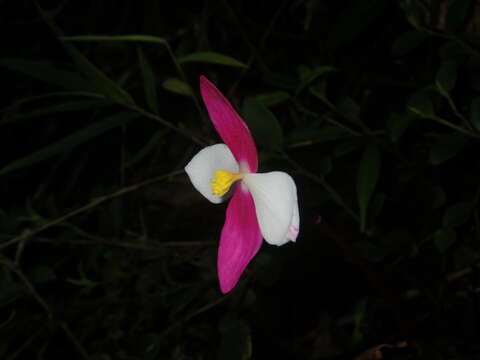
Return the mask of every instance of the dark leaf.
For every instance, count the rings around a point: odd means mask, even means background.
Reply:
[[[460,226],[466,223],[469,219],[472,213],[474,206],[473,202],[460,202],[447,208],[443,217],[443,226],[452,228]]]
[[[411,30],[404,33],[397,38],[394,42],[392,46],[391,51],[392,56],[396,57],[400,57],[408,54],[414,50],[418,47],[429,37],[428,33],[415,30]]]
[[[359,36],[375,19],[381,15],[389,1],[383,0],[374,0],[367,2],[360,0],[352,0],[343,9],[338,19],[334,20],[332,29],[327,37],[328,41],[328,46],[331,50],[350,42]]]
[[[456,239],[456,233],[454,229],[450,228],[442,228],[435,232],[433,236],[434,238],[434,242],[437,249],[440,253],[443,253],[455,243]]]
[[[267,148],[267,149],[276,151],[281,150],[283,143],[283,132],[277,119],[273,113],[264,105],[254,98],[246,98],[243,103],[242,110],[242,114],[252,133],[258,145]]]
[[[229,56],[214,52],[196,52],[198,53],[193,53],[178,59],[178,63],[196,62],[200,62],[214,64],[236,67],[245,68],[247,67],[247,65]]]
[[[455,85],[456,80],[457,76],[457,64],[452,61],[445,61],[441,66],[437,73],[435,83],[437,87],[441,94],[449,96],[448,95],[451,91]]]
[[[367,215],[369,203],[379,178],[380,172],[380,153],[376,145],[369,145],[365,150],[360,161],[357,180],[357,196],[360,212],[360,227],[362,232],[365,232],[366,226]]]
[[[218,360],[247,360],[251,358],[252,350],[250,330],[247,324],[243,321],[237,320],[238,321],[233,321],[223,330],[218,355]]]
[[[147,58],[144,54],[140,46],[137,51],[141,73],[142,75],[145,95],[147,103],[152,111],[158,114],[158,98],[156,88],[156,83],[154,74],[151,66]]]
[[[137,113],[123,112],[91,125],[49,145],[43,148],[38,150],[31,154],[10,163],[0,169],[0,175],[3,175],[11,171],[30,166],[60,153],[63,153],[98,136],[139,116]]]
[[[458,135],[446,135],[437,137],[437,141],[430,149],[430,162],[434,165],[438,165],[443,163],[446,161],[451,159],[464,149],[468,142],[468,139],[462,136]]]

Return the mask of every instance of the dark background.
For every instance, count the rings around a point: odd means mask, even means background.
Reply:
[[[472,0],[345,1],[307,0],[268,2],[254,1],[23,1],[0,1],[1,56],[0,157],[0,359],[267,359],[480,359],[479,331],[480,137],[480,4]],[[259,150],[261,172],[276,170],[289,172],[297,183],[302,228],[297,241],[278,248],[265,243],[231,294],[221,295],[216,276],[216,253],[226,205],[212,205],[194,190],[182,168],[202,146],[219,142],[199,97],[198,80],[203,73],[229,98],[251,128]]]

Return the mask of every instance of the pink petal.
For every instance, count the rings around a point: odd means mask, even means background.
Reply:
[[[247,126],[234,109],[230,103],[214,85],[205,77],[201,75],[200,80],[200,88],[201,94],[208,111],[211,120],[222,139],[229,148],[240,165],[241,171],[246,172],[256,172],[258,167],[257,152],[252,136]]]
[[[239,185],[236,190],[228,206],[226,214],[226,220],[222,230],[217,262],[218,274],[221,291],[225,294],[234,288],[245,269],[260,248],[262,243],[262,237],[256,216],[255,207],[251,194]]]

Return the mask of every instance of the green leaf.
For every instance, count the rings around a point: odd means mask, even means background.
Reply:
[[[102,121],[91,125],[47,146],[38,150],[31,154],[14,161],[0,169],[0,175],[3,175],[9,172],[30,166],[60,153],[63,153],[72,149],[77,146],[86,142],[106,132],[111,129],[124,124],[134,118],[138,117],[138,114],[129,112],[121,112]]]
[[[407,114],[400,115],[396,113],[392,113],[388,119],[386,123],[387,133],[392,142],[397,143],[406,130],[413,120],[411,115]]]
[[[266,106],[268,107],[272,107],[281,103],[282,103],[287,100],[290,99],[290,94],[284,91],[276,91],[274,92],[266,93],[257,95],[256,94],[255,99],[262,103]]]
[[[13,122],[20,119],[28,119],[46,115],[50,115],[55,114],[66,112],[74,112],[89,109],[93,109],[98,108],[105,105],[105,101],[99,100],[84,100],[80,101],[76,101],[66,102],[57,103],[43,107],[37,107],[35,110],[28,112],[16,114],[12,114],[0,123],[2,125]]]
[[[127,162],[125,166],[128,168],[134,165],[143,159],[151,152],[157,148],[161,140],[165,135],[168,130],[169,129],[163,129],[163,130],[156,132],[142,148]]]
[[[373,263],[377,263],[383,260],[389,253],[389,249],[383,247],[377,244],[373,244],[373,243],[367,240],[362,240],[354,243],[354,248],[362,258],[364,258]]]
[[[74,40],[74,38],[63,37],[63,33],[54,22],[48,13],[44,12],[40,7],[36,1],[35,4],[37,9],[46,23],[59,38],[62,39],[62,44],[74,61],[79,70],[97,87],[97,89],[114,102],[127,105],[134,105],[134,102],[130,95],[116,83],[109,78],[72,45],[66,40]]]
[[[128,35],[117,35],[113,36],[97,35],[92,35],[70,36],[61,36],[60,39],[67,41],[88,41],[109,42],[113,41],[114,42],[118,41],[125,42],[123,41],[132,42],[136,42],[155,43],[164,45],[168,45],[168,42],[164,39],[159,37],[147,35],[137,34],[132,34]]]
[[[412,2],[413,3],[404,4],[406,5],[402,6],[406,16],[407,21],[416,29],[422,30],[422,26],[423,10],[420,3]]]
[[[126,91],[124,90],[116,83],[109,78],[72,45],[65,43],[65,47],[75,62],[79,70],[83,72],[85,76],[89,78],[92,82],[103,94],[114,102],[127,105],[135,105],[134,101]]]
[[[67,278],[66,281],[67,282],[74,285],[86,288],[92,288],[100,284],[101,283],[90,280],[86,278],[75,279],[71,278]]]
[[[327,125],[320,128],[316,127],[310,127],[299,129],[294,130],[288,134],[288,141],[291,147],[296,147],[310,145],[316,143],[320,143],[342,139],[350,136],[350,134],[340,127]]]
[[[245,68],[249,67],[247,65],[229,56],[225,55],[215,52],[196,52],[180,58],[178,58],[178,63],[198,62],[222,65],[236,67]]]
[[[475,97],[472,101],[470,108],[470,120],[472,124],[477,131],[480,131],[480,97]]]
[[[468,48],[465,48],[462,44],[455,40],[453,40],[444,43],[438,50],[439,57],[443,60],[447,60],[454,61],[458,64],[466,63],[471,55]]]
[[[359,117],[360,115],[360,107],[352,98],[348,97],[344,98],[344,100],[343,98],[337,106],[337,110],[339,113],[343,115],[343,117],[355,124],[357,124],[361,123],[361,121]]]
[[[360,227],[362,232],[365,232],[366,228],[366,222],[369,203],[373,193],[379,177],[380,171],[381,160],[379,151],[376,145],[370,145],[365,149],[361,159],[358,172],[357,185],[357,196],[360,212]]]
[[[193,92],[190,86],[181,80],[176,78],[171,78],[166,80],[162,83],[162,87],[166,90],[171,92],[174,93],[186,96],[192,96]]]
[[[446,196],[445,192],[441,186],[436,186],[432,188],[432,207],[433,209],[437,209],[444,205],[446,201]]]
[[[442,95],[447,96],[451,91],[454,88],[457,77],[457,64],[452,61],[445,61],[438,70],[435,83],[438,89]]]
[[[54,271],[51,267],[44,265],[36,265],[30,272],[30,278],[32,282],[37,283],[45,283],[50,282],[56,279],[56,275]]]
[[[411,95],[409,99],[407,106],[408,110],[418,116],[428,118],[434,116],[434,108],[428,92],[427,90],[421,90]]]
[[[455,243],[457,237],[456,234],[455,230],[451,228],[443,228],[436,231],[433,236],[434,240],[434,243],[437,249],[440,253],[445,253],[446,250]]]
[[[0,281],[0,306],[4,306],[9,304],[13,302],[18,298],[25,295],[25,291],[24,287],[20,284],[15,282],[7,281]]]
[[[476,1],[470,0],[464,0],[460,1],[456,1],[455,3],[450,3],[446,11],[445,22],[445,28],[449,31],[457,31],[467,24],[466,23],[469,17],[471,18],[474,14],[475,9],[474,9]]]
[[[250,129],[257,143],[258,144],[270,150],[276,151],[281,150],[283,143],[283,133],[276,117],[266,106],[254,98],[246,98],[243,103],[242,108],[242,114]]]
[[[76,73],[57,68],[51,63],[44,61],[43,62],[35,61],[19,58],[2,58],[0,61],[0,65],[10,70],[19,72],[34,78],[40,81],[71,91],[87,91],[89,92],[96,91],[95,87],[88,81],[78,74]]]
[[[332,168],[332,160],[330,156],[326,156],[322,158],[321,158],[318,165],[319,167],[319,173],[321,176],[325,176],[329,174],[331,172]]]
[[[335,146],[334,151],[334,157],[338,158],[348,154],[352,152],[358,148],[359,146],[358,142],[354,141],[343,141]]]
[[[474,208],[474,204],[471,202],[460,202],[453,205],[446,210],[443,219],[443,226],[452,228],[460,226],[465,224],[469,219],[472,214]]]
[[[145,347],[144,356],[143,360],[155,360],[159,359],[159,354],[161,354],[162,346],[162,342],[160,337],[156,334],[147,334],[144,340],[145,342]]]
[[[218,360],[247,360],[251,358],[252,354],[252,350],[250,330],[247,324],[243,321],[237,320],[238,321],[233,321],[223,330],[218,355]]]
[[[373,197],[370,204],[370,211],[369,209],[370,216],[372,223],[379,216],[383,208],[384,203],[387,196],[383,193],[378,193],[373,196]]]
[[[348,43],[352,41],[362,33],[375,19],[381,15],[388,3],[388,0],[373,0],[369,1],[359,0],[351,0],[346,6],[342,7],[342,11],[340,15],[337,19],[332,19],[332,28],[327,37],[328,41],[327,44],[328,48],[333,49]]]
[[[354,330],[352,336],[352,342],[356,345],[363,343],[364,335],[363,336],[364,320],[367,315],[367,311],[368,299],[364,298],[358,301],[355,305],[354,314]]]
[[[306,87],[315,81],[316,79],[325,74],[337,71],[336,67],[328,66],[323,66],[317,67],[311,70],[305,66],[299,67],[301,82],[296,91],[297,95],[299,93]]]
[[[170,304],[172,304],[171,308],[170,313],[173,318],[177,317],[183,311],[196,300],[198,299],[201,289],[197,286],[191,286],[175,293],[170,295],[168,300]]]
[[[443,135],[437,137],[437,142],[431,146],[430,151],[429,157],[430,161],[433,165],[438,165],[443,163],[448,160],[452,159],[454,157],[465,148],[468,143],[468,139],[463,136],[459,135]]]
[[[150,64],[148,60],[145,56],[141,48],[138,46],[137,52],[139,63],[140,68],[142,76],[146,101],[152,111],[153,110],[157,115],[159,111],[158,106],[158,97],[157,95],[155,78]]]
[[[416,30],[411,30],[404,33],[397,38],[394,42],[391,49],[391,55],[395,57],[400,57],[406,55],[414,50],[422,44],[429,36],[429,34],[425,32],[421,32]]]

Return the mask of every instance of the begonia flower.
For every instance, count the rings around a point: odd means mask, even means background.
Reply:
[[[226,219],[222,230],[218,252],[217,267],[220,289],[225,294],[234,288],[249,263],[261,247],[263,238],[267,243],[280,246],[290,241],[295,241],[299,232],[299,216],[296,185],[291,177],[286,173],[277,171],[265,173],[257,173],[258,159],[256,147],[248,127],[229,102],[215,86],[206,77],[200,76],[200,92],[212,122],[224,143],[208,146],[195,155],[185,168],[194,187],[211,202],[217,204],[231,198],[226,211]]]

